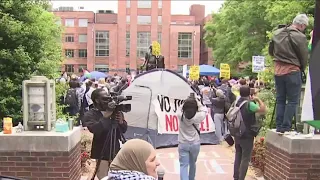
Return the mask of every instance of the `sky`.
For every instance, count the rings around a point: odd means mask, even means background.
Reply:
[[[106,0],[94,1],[87,0],[86,2],[85,0],[79,1],[62,1],[52,0],[53,7],[56,8],[62,6],[71,6],[75,8],[76,9],[81,6],[85,8],[83,9],[87,11],[106,10],[113,10],[116,14],[117,12],[117,1],[110,1]],[[190,1],[176,0],[172,0],[171,3],[171,14],[189,14],[189,9],[192,4],[198,4],[205,5],[206,9],[205,10],[205,15],[210,14],[213,12],[218,12],[219,9],[223,3],[223,0],[201,1]]]

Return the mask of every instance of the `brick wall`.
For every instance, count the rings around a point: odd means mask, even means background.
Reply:
[[[266,180],[320,180],[320,154],[290,154],[274,146],[267,142],[266,146],[267,150],[266,151],[266,155],[265,160],[266,162],[264,175]]]
[[[20,151],[12,152],[0,152],[0,174],[7,176],[19,177],[24,178],[30,180],[79,180],[81,176],[80,143],[78,143],[71,151],[67,152],[18,152]]]

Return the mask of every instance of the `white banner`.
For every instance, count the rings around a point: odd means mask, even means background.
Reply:
[[[184,100],[178,99],[173,99],[166,96],[160,95],[158,95],[157,100],[156,98],[153,102],[158,119],[158,133],[163,134],[178,134],[179,132],[179,121],[177,117],[178,112],[181,105],[183,104]],[[201,123],[199,127],[201,133],[207,133],[214,132],[215,128],[214,123],[210,114],[210,109],[208,109],[208,113],[206,117]]]

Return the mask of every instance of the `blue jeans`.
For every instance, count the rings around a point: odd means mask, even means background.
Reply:
[[[180,166],[180,180],[193,180],[195,179],[196,169],[196,163],[197,159],[200,149],[200,142],[198,143],[182,143],[178,145],[179,158]],[[189,168],[189,174],[188,171],[188,166]]]
[[[301,77],[301,73],[300,71],[296,71],[282,76],[275,76],[276,96],[276,125],[277,131],[289,131],[291,130],[291,126],[292,120],[296,112],[296,108],[300,99],[302,82]]]

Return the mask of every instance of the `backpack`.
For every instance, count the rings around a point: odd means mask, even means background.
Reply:
[[[226,115],[228,127],[231,135],[235,137],[241,137],[244,133],[246,131],[246,127],[244,123],[243,118],[241,111],[241,107],[248,102],[247,100],[243,101],[239,106],[236,106],[236,105],[238,101],[237,99],[231,106]]]
[[[68,89],[65,100],[65,105],[68,105],[70,107],[76,107],[78,106],[78,102],[76,89],[72,88],[71,88],[69,89]]]

